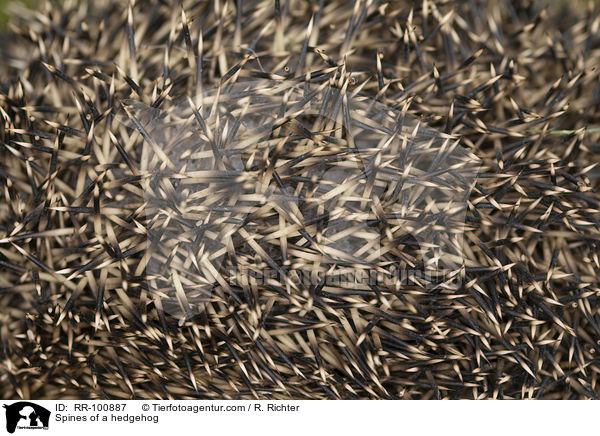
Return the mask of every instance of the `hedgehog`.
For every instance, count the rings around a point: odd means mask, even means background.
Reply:
[[[44,0],[36,10],[16,9],[0,51],[0,392],[3,398],[30,399],[597,399],[600,343],[600,227],[598,154],[600,135],[600,9],[592,1],[562,10],[540,1],[427,0],[417,1],[172,1],[108,0],[54,3]]]

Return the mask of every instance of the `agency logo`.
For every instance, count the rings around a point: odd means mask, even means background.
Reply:
[[[136,101],[125,101],[119,120],[144,138],[140,167],[148,246],[140,268],[145,267],[148,288],[157,307],[183,321],[200,312],[218,287],[230,293],[253,286],[278,287],[293,295],[308,289],[327,288],[329,292],[344,292],[351,287],[368,293],[381,286],[396,288],[415,285],[422,289],[458,289],[463,266],[462,245],[468,198],[481,161],[461,145],[459,140],[430,128],[398,108],[392,107],[333,82],[257,79],[206,90],[196,98],[163,103],[161,109]]]
[[[48,429],[50,416],[51,412],[45,408],[34,403],[25,401],[21,401],[8,405],[4,405],[6,416],[6,428],[9,433],[14,433],[16,429],[23,430]]]

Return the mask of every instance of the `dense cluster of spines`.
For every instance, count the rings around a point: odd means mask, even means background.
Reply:
[[[117,1],[46,3],[39,12],[26,12],[12,43],[1,48],[0,83],[0,371],[2,397],[58,398],[597,398],[600,367],[599,261],[600,225],[597,160],[600,118],[598,10],[582,10],[559,25],[534,2],[425,1],[419,2],[238,2],[217,0],[209,2],[158,3]],[[465,230],[463,286],[451,292],[414,287],[334,294],[313,288],[291,296],[275,287],[235,293],[215,292],[202,313],[182,323],[157,307],[140,266],[147,230],[139,151],[145,138],[115,119],[124,101],[131,99],[158,108],[170,100],[201,95],[203,89],[233,81],[258,58],[263,64],[251,72],[263,78],[311,80],[327,73],[349,78],[347,84],[460,140],[483,164],[470,199]]]

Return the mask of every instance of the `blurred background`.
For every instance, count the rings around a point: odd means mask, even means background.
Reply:
[[[559,18],[561,14],[566,12],[570,15],[577,15],[580,13],[585,13],[587,4],[599,2],[597,0],[514,0],[519,3],[532,3],[535,8],[539,8],[548,7],[549,12]],[[6,29],[9,19],[15,8],[20,6],[33,7],[43,0],[0,0],[0,29]],[[420,3],[422,0],[406,0],[407,2]],[[60,3],[62,0],[54,0],[55,3]],[[491,2],[495,0],[487,0]]]
[[[33,7],[40,0],[0,0],[0,27],[4,29],[6,28],[12,11],[15,7],[22,6]]]

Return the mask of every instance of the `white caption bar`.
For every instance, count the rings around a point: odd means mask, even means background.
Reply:
[[[119,434],[126,432],[143,432],[143,436],[164,435],[165,431],[175,434],[278,435],[378,435],[382,434],[421,435],[481,435],[534,434],[555,435],[575,434],[582,429],[596,435],[597,425],[594,420],[600,407],[597,402],[573,401],[158,401],[0,401],[4,408],[0,422],[0,435],[5,434],[40,436],[61,435],[109,436],[114,430]]]

